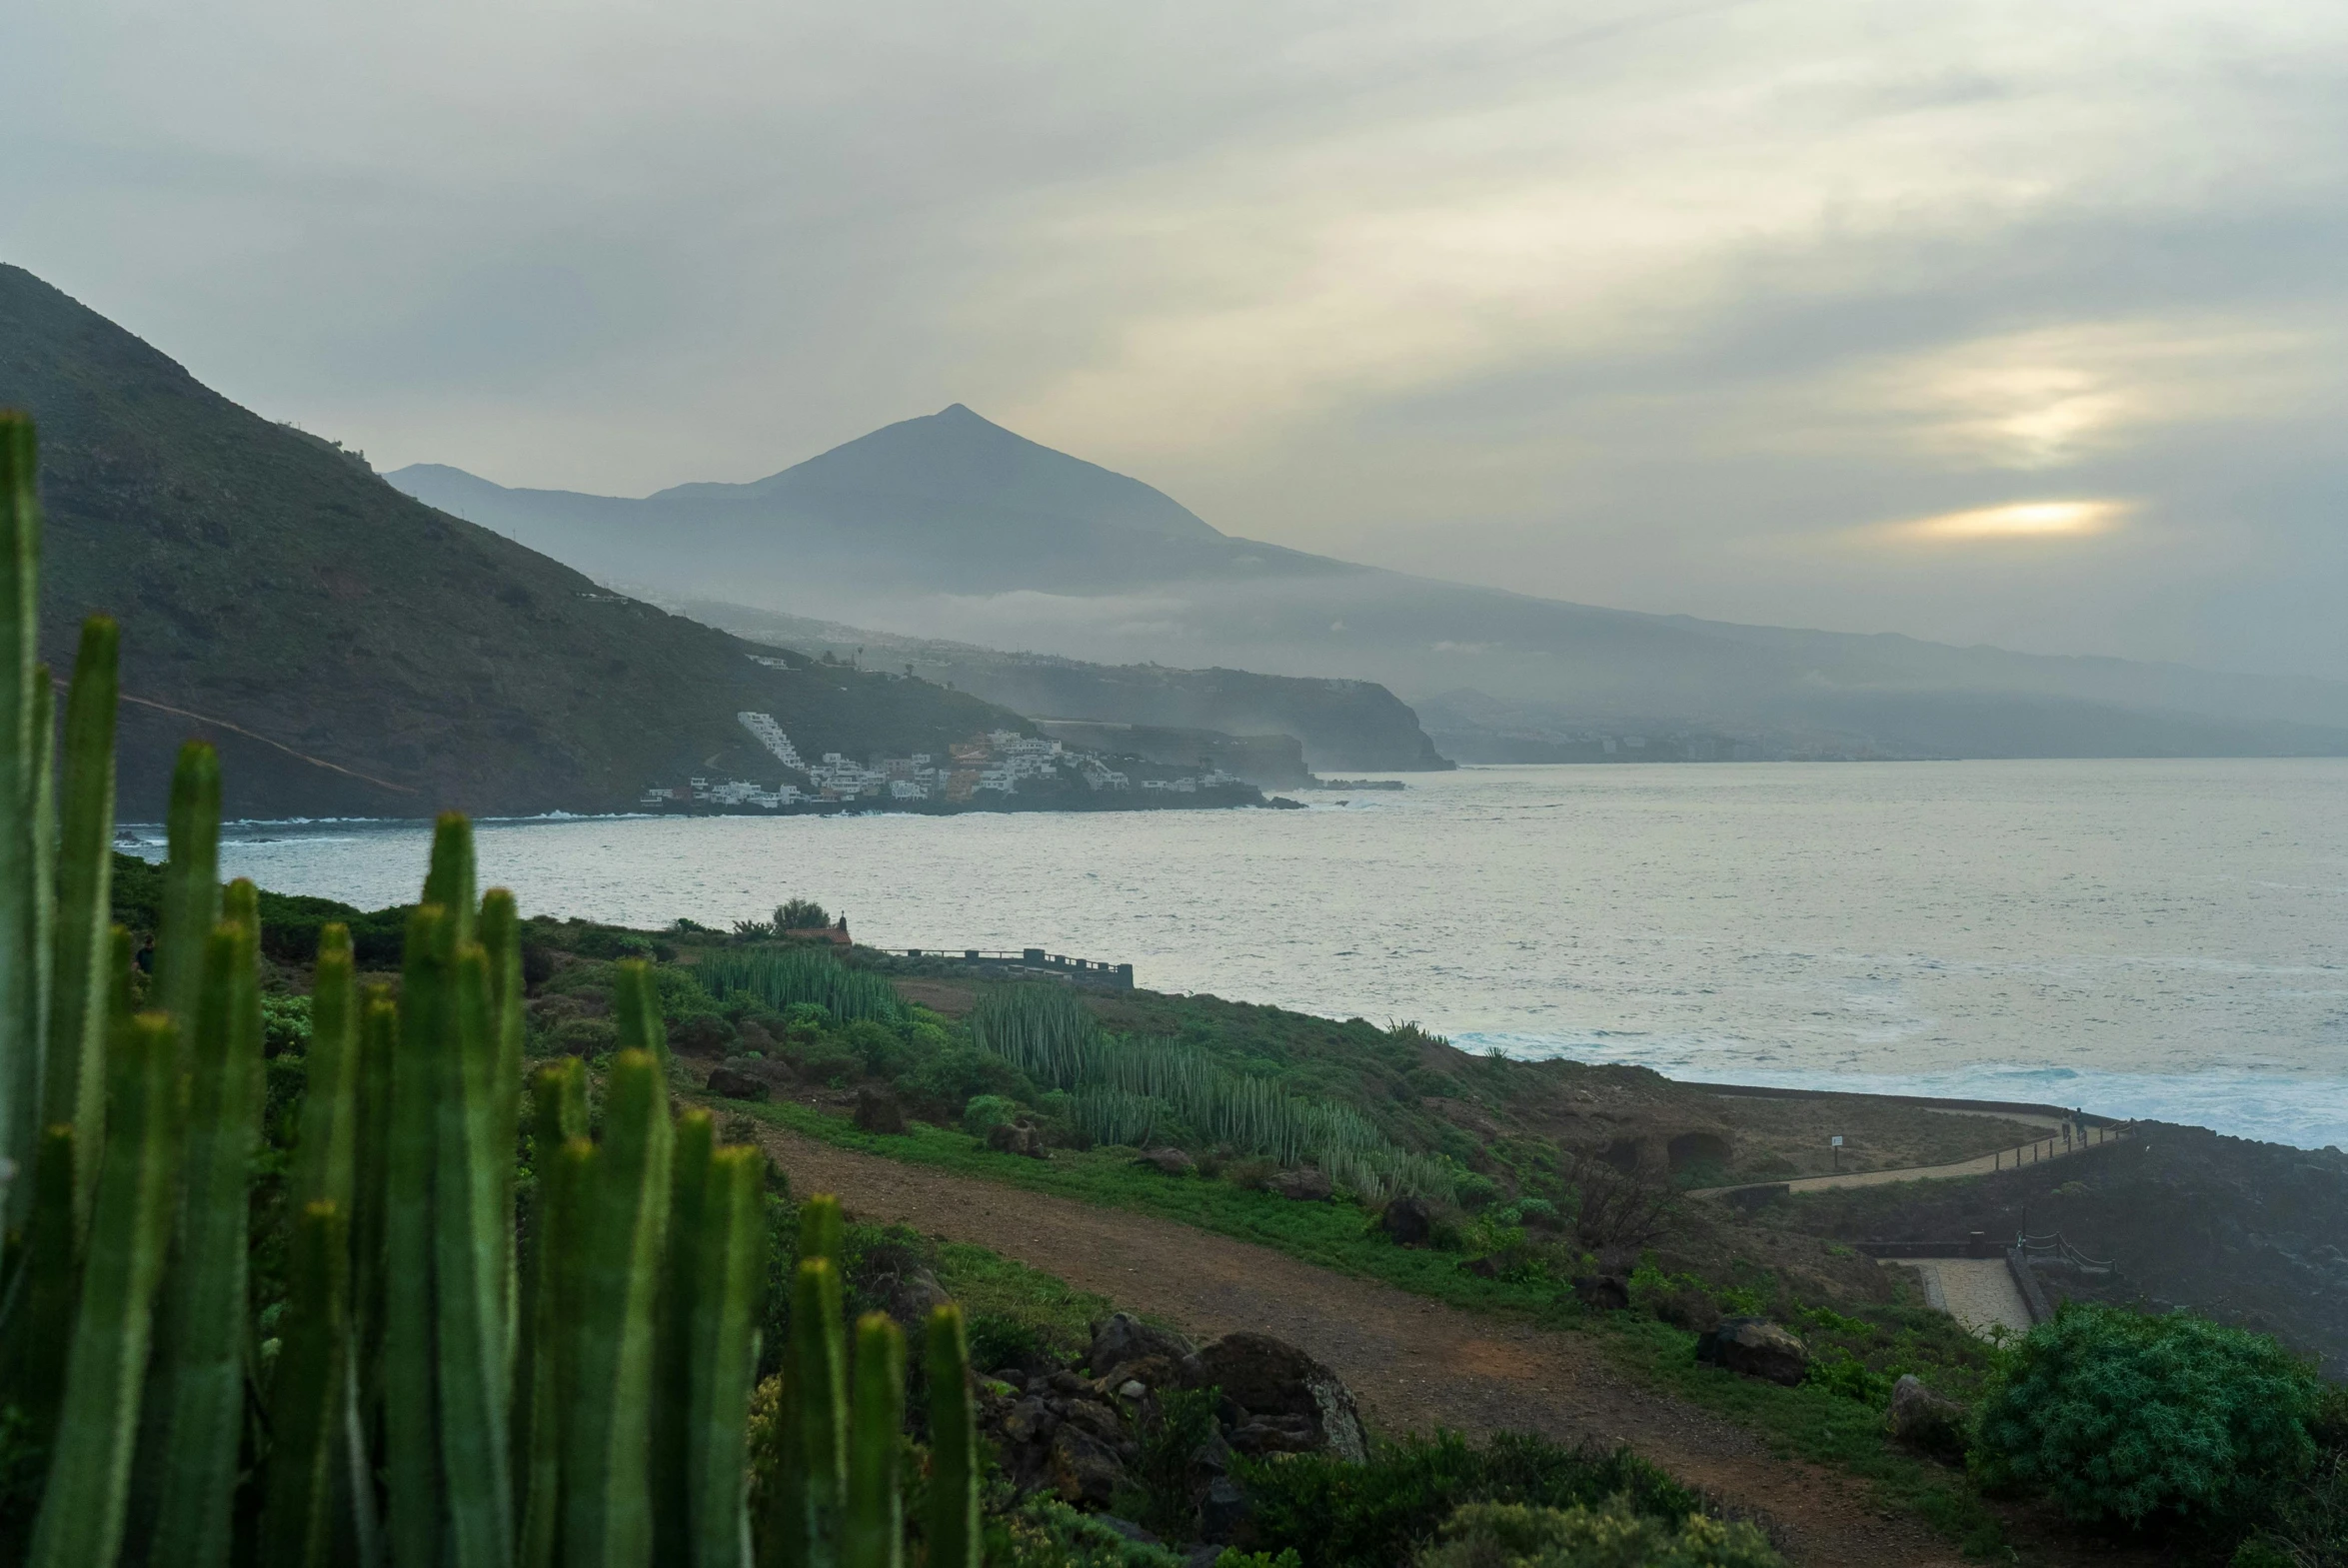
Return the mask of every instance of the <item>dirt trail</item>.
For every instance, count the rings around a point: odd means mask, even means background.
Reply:
[[[2125,1137],[2123,1131],[2091,1127],[2087,1141],[2072,1143],[2053,1137],[2031,1144],[2000,1150],[1956,1162],[1924,1167],[1911,1167],[1799,1177],[1778,1184],[1793,1192],[1872,1186],[1912,1181],[1990,1175],[1998,1171],[2068,1157]],[[1731,1186],[1696,1189],[1688,1194],[1694,1197],[1714,1197],[1739,1189]],[[1766,1183],[1744,1183],[1750,1187]]]
[[[1146,1216],[1084,1204],[841,1149],[776,1127],[761,1133],[798,1193],[833,1190],[860,1219],[908,1224],[923,1232],[981,1244],[1131,1308],[1158,1313],[1200,1339],[1247,1327],[1291,1341],[1332,1367],[1351,1386],[1370,1420],[1387,1432],[1443,1426],[1478,1435],[1497,1429],[1529,1429],[1559,1440],[1623,1441],[1683,1481],[1772,1516],[1795,1563],[1824,1568],[1959,1564],[1959,1553],[1907,1516],[1886,1516],[1869,1503],[1863,1485],[1832,1471],[1772,1456],[1755,1436],[1700,1409],[1630,1382],[1589,1339],[1467,1313],[1379,1284],[1327,1271],[1261,1247]]]

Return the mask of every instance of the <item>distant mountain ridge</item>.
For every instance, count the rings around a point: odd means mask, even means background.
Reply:
[[[1746,626],[1603,609],[1392,573],[1220,534],[1163,494],[1005,431],[962,406],[897,424],[747,486],[684,485],[638,500],[505,488],[449,468],[419,465],[386,476],[394,485],[613,583],[676,600],[711,601],[995,649],[1020,648],[1111,666],[1211,667],[1379,683],[1410,703],[1456,693],[1440,743],[1461,760],[1495,760],[1529,736],[1550,747],[1602,731],[1703,732],[1772,756],[2063,756],[2348,755],[2348,684],[2248,677],[2118,660],[2036,656],[1908,639]],[[1511,740],[1462,716],[1483,709],[1508,711]]]
[[[204,387],[174,361],[21,269],[0,264],[0,405],[29,410],[39,425],[45,529],[42,652],[55,669],[68,669],[80,619],[99,610],[123,620],[120,814],[135,821],[161,815],[174,749],[192,733],[223,749],[229,815],[422,815],[447,806],[494,814],[627,809],[649,784],[703,773],[771,778],[775,764],[736,719],[740,711],[770,712],[806,753],[943,752],[948,742],[1024,720],[966,694],[788,657],[605,590],[573,569],[408,498],[333,444],[263,420]]]

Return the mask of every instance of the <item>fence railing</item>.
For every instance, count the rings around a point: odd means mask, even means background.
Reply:
[[[986,967],[1010,967],[1084,979],[1127,989],[1134,986],[1134,964],[1080,958],[1036,948],[1016,950],[956,949],[909,947],[901,950],[907,958],[940,960]]]
[[[2104,1125],[2072,1123],[2068,1125],[2058,1134],[1997,1152],[1993,1157],[1993,1170],[2016,1168],[2043,1160],[2062,1157],[2125,1138],[2130,1133],[2133,1124]]]

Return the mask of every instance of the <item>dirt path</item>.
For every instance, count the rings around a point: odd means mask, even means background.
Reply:
[[[1958,1553],[1909,1517],[1884,1515],[1869,1503],[1862,1485],[1832,1471],[1771,1456],[1754,1435],[1698,1408],[1631,1383],[1587,1338],[1469,1314],[1383,1285],[1322,1270],[1264,1248],[1142,1215],[1092,1206],[838,1148],[778,1128],[762,1127],[762,1136],[798,1192],[834,1191],[860,1219],[908,1224],[926,1233],[982,1244],[1126,1306],[1161,1314],[1200,1339],[1247,1327],[1292,1341],[1333,1368],[1354,1391],[1370,1420],[1386,1432],[1444,1426],[1479,1435],[1498,1429],[1530,1429],[1559,1440],[1623,1441],[1685,1482],[1773,1517],[1795,1562],[1825,1568],[1958,1564]]]
[[[2124,1138],[2122,1131],[2092,1127],[2087,1141],[2070,1144],[2057,1137],[1941,1165],[1852,1172],[1793,1178],[1779,1184],[1794,1192],[1879,1185],[1919,1180],[1976,1176],[2066,1157]],[[1689,1197],[1715,1197],[1740,1188],[1728,1186],[1691,1190]]]

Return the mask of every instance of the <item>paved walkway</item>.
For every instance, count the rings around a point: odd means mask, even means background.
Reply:
[[[1918,1180],[1975,1176],[2066,1157],[2123,1137],[2125,1133],[2113,1129],[2089,1128],[2087,1141],[2066,1143],[2060,1136],[1943,1165],[1840,1173],[1790,1179],[1782,1184],[1793,1192],[1876,1185]],[[1715,1196],[1747,1186],[1778,1185],[1750,1182],[1693,1191],[1690,1196]]]
[[[1970,1332],[1987,1338],[1989,1328],[2002,1325],[2018,1334],[2025,1334],[2033,1327],[2030,1314],[2004,1258],[1983,1259],[1951,1258],[1947,1259],[1884,1259],[1884,1265],[1911,1268],[1918,1274],[1928,1304],[1947,1312]]]

